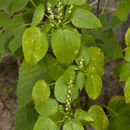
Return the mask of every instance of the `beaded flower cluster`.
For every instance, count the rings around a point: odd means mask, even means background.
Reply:
[[[60,1],[62,0],[59,0],[57,7],[57,16],[53,13],[52,6],[48,1],[47,8],[47,10],[49,14],[49,18],[51,21],[50,25],[53,27],[56,25],[58,28],[59,26],[62,22],[64,14],[63,13],[64,7],[62,2]],[[64,16],[68,16],[72,13],[73,5],[70,5],[66,11],[66,15]],[[58,22],[55,22],[55,18],[57,21]]]
[[[65,107],[66,114],[65,118],[70,120],[72,116],[71,104],[71,100],[73,99],[71,99],[72,93],[73,82],[73,78],[72,76],[68,85],[68,92],[66,102],[66,109]]]

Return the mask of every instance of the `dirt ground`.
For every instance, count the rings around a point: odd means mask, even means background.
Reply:
[[[4,58],[0,64],[0,130],[14,130],[14,118],[16,110],[17,105],[16,90],[16,86],[18,78],[18,69],[17,60],[14,58],[9,56],[5,58]],[[118,79],[114,79],[112,75],[113,75],[113,70],[116,65],[119,61],[110,61],[112,62],[107,62],[105,65],[105,74],[103,78],[103,87],[102,92],[100,96],[96,101],[102,104],[108,105],[107,104],[109,100],[112,96],[121,95],[123,94],[123,89],[124,83],[119,83]]]
[[[16,86],[18,78],[18,73],[17,60],[14,58],[9,56],[5,58],[4,58],[0,64],[0,130],[13,130],[14,128],[13,129],[14,123],[14,117],[16,109],[17,104],[16,93]]]

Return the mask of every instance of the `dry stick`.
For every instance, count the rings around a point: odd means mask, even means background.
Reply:
[[[98,0],[97,7],[97,16],[99,16],[99,12],[100,0]]]
[[[105,2],[103,8],[101,12],[101,14],[103,14],[105,9],[107,5],[109,0],[105,0]]]

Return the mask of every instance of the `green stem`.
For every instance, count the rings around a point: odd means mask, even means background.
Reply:
[[[30,0],[30,1],[35,8],[36,8],[36,5],[33,0]]]
[[[65,25],[69,23],[71,21],[68,21],[63,24],[64,25]]]

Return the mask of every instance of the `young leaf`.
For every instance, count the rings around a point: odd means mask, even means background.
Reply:
[[[126,61],[130,62],[130,47],[128,47],[125,51],[125,57],[124,57]]]
[[[108,119],[106,115],[101,107],[97,105],[94,105],[91,107],[90,108],[88,111],[89,115],[94,119],[94,121],[90,123],[96,130],[102,130],[107,128],[108,127],[108,123],[109,123]]]
[[[89,113],[81,109],[77,109],[75,112],[74,117],[75,119],[80,121],[81,122],[83,123],[81,124],[87,125],[88,122],[93,122],[94,120],[93,119],[89,114]]]
[[[79,72],[78,73],[76,77],[76,85],[80,90],[81,91],[85,83],[85,76],[81,71]]]
[[[32,95],[32,97],[34,101],[35,105],[36,105],[41,102],[45,99],[49,98],[50,94],[50,89],[48,84],[43,80],[40,80],[36,82],[33,88]]]
[[[59,106],[56,100],[48,98],[49,99],[46,99],[42,101],[38,104],[35,106],[36,111],[41,115],[51,115],[55,114],[58,110]]]
[[[86,66],[89,62],[89,57],[87,49],[87,47],[83,46],[82,45],[79,51],[79,53],[76,59],[76,63],[80,66],[80,62],[83,58],[83,66]]]
[[[83,28],[91,29],[101,27],[101,25],[100,21],[94,14],[87,10],[83,9],[78,9],[74,12],[73,17],[71,21],[72,21],[72,22],[76,27]]]
[[[90,47],[87,49],[89,57],[90,58],[89,63],[86,67],[86,73],[89,74],[97,74],[101,76],[105,75],[104,74],[104,55],[100,48],[94,47]]]
[[[37,121],[35,125],[33,130],[60,130],[60,128],[55,124],[56,123],[52,121],[51,118],[50,118],[46,116],[39,116]]]
[[[45,55],[48,49],[48,43],[47,38],[45,34],[46,33],[41,33],[41,32],[40,28],[36,27],[31,27],[27,29],[24,32],[22,40],[22,46],[24,54],[25,59],[28,64],[33,65],[35,64],[42,59]]]
[[[126,81],[125,88],[124,87],[125,97],[125,101],[126,103],[130,103],[130,75]]]
[[[80,34],[78,33],[79,32],[71,28],[60,28],[54,32],[52,36],[51,41],[53,52],[59,61],[60,62],[64,64],[71,64],[69,63],[73,62],[77,55],[80,48],[80,42],[81,44],[80,38]]]
[[[100,94],[102,87],[102,81],[100,76],[96,74],[94,75],[88,75],[85,83],[85,89],[89,97],[93,99],[93,100],[97,99],[97,98]]]
[[[44,16],[45,10],[45,6],[42,4],[40,4],[36,9],[33,15],[32,24],[32,26],[36,26],[40,23]]]
[[[64,124],[63,129],[64,130],[84,130],[84,129],[81,123],[77,120],[72,120]]]
[[[130,47],[130,27],[129,27],[126,33],[125,37],[125,41],[127,46]]]
[[[66,103],[68,91],[68,85],[64,83],[64,79],[62,75],[57,81],[55,87],[55,91],[54,89],[55,96],[58,101],[62,103]],[[74,84],[71,90],[72,93],[71,98],[73,102],[78,96],[78,89]]]

